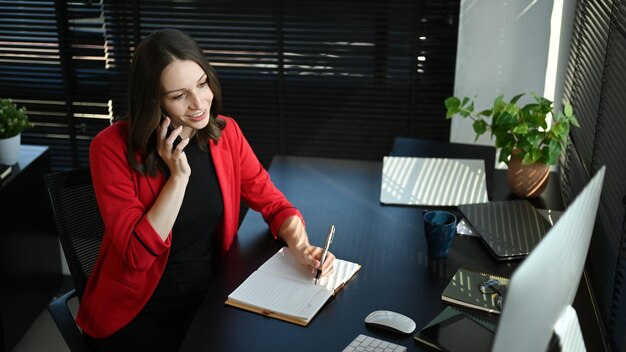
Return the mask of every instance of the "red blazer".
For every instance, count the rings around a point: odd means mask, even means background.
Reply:
[[[129,323],[138,313],[149,299],[161,277],[169,255],[172,233],[164,242],[152,227],[145,215],[167,180],[162,173],[154,177],[143,175],[132,169],[126,159],[127,122],[121,120],[101,131],[93,140],[90,146],[90,165],[96,197],[105,226],[105,231],[96,264],[81,298],[76,322],[89,335],[96,338],[108,337]],[[271,233],[276,236],[279,227],[286,218],[296,215],[302,218],[300,213],[271,182],[268,174],[256,157],[235,121],[227,117],[221,116],[227,123],[218,144],[210,141],[209,145],[223,197],[224,209],[219,228],[223,237],[223,250],[228,250],[237,232],[241,196],[251,208],[260,212],[270,228]]]

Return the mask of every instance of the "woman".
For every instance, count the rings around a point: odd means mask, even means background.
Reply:
[[[100,350],[177,350],[209,286],[216,256],[230,247],[237,231],[241,196],[252,209],[261,212],[274,236],[284,240],[299,262],[314,271],[320,266],[321,248],[310,245],[301,214],[274,185],[254,154],[235,121],[219,114],[221,100],[219,83],[214,71],[193,39],[178,30],[166,29],[153,32],[137,46],[130,70],[129,87],[129,113],[125,119],[114,123],[96,136],[90,145],[90,165],[96,196],[105,226],[105,232],[98,260],[83,295],[77,317],[78,324]],[[322,276],[331,273],[334,256],[330,255],[322,267]]]

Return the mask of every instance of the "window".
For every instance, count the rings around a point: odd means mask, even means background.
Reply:
[[[0,64],[3,75],[0,96],[13,98],[18,104],[25,105],[37,127],[23,132],[24,143],[51,145],[54,169],[71,168],[88,163],[88,146],[92,137],[109,123],[110,118],[125,115],[127,73],[135,43],[153,30],[167,26],[184,30],[197,40],[218,73],[223,91],[223,113],[236,118],[262,162],[267,165],[275,154],[380,160],[390,149],[395,136],[448,140],[450,123],[444,117],[443,100],[453,92],[459,1],[423,2],[411,0],[379,1],[334,0],[320,1],[232,1],[228,2],[184,1],[102,1],[17,1],[4,6],[7,14],[0,24]]]

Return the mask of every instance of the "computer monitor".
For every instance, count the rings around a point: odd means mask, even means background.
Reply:
[[[589,182],[550,230],[518,268],[511,278],[504,302],[504,306],[498,325],[492,351],[505,351],[510,352],[521,351],[546,351],[557,322],[563,316],[571,318],[571,308],[582,274],[593,230],[605,173],[604,165]],[[575,329],[581,330],[576,323]]]

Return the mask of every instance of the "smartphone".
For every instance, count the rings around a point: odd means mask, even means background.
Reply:
[[[177,147],[177,146],[182,140],[182,139],[179,134],[173,143],[173,149]],[[174,129],[174,128],[172,124],[170,120],[170,124],[169,124],[166,138],[168,138]],[[162,124],[166,116],[164,115],[166,114],[161,114],[161,117],[160,124]]]

